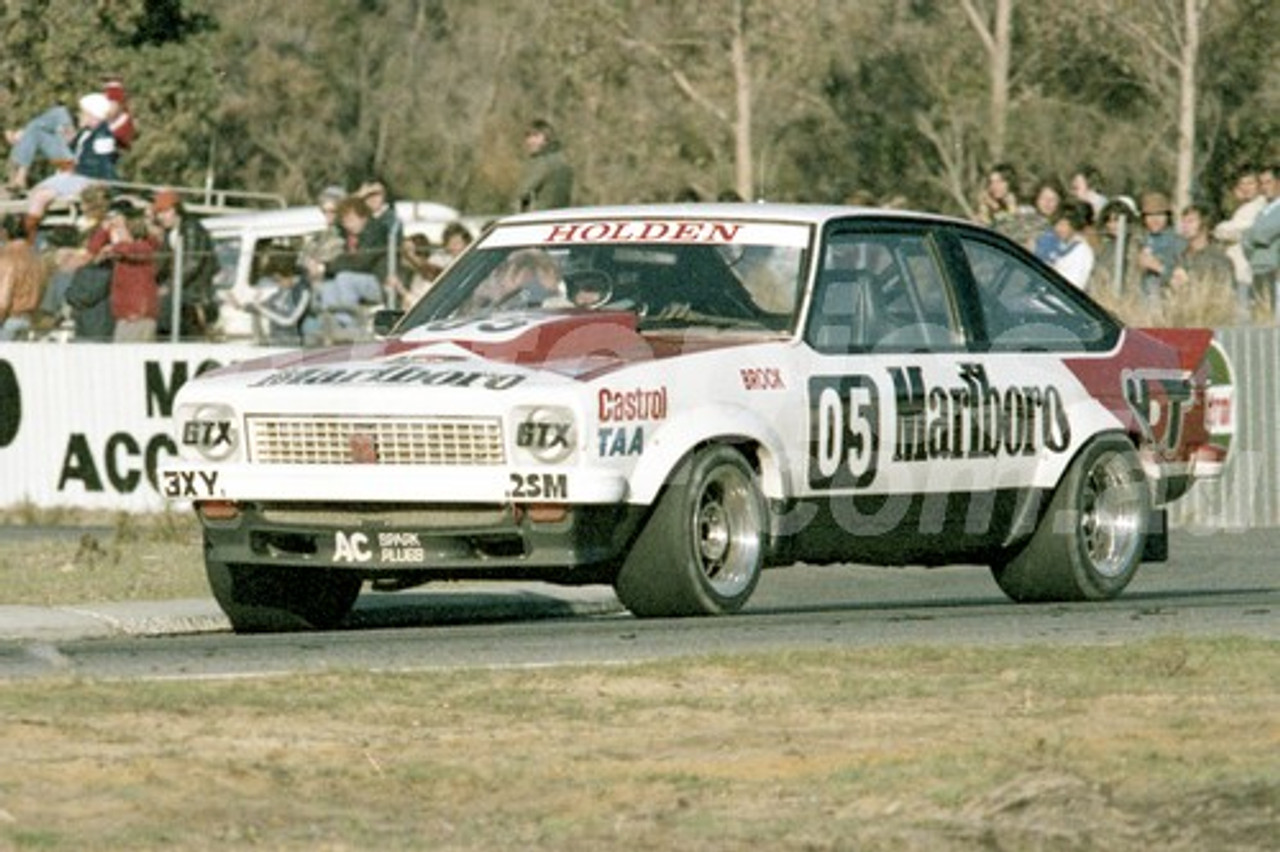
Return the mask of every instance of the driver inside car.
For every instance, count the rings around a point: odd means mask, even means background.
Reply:
[[[545,252],[539,249],[525,249],[514,253],[503,262],[486,281],[477,288],[470,301],[470,308],[474,311],[536,307],[553,300],[562,299],[561,276],[558,264]]]

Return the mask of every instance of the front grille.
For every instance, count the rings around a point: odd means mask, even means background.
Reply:
[[[251,416],[247,418],[250,461],[264,464],[336,465],[366,463],[412,465],[502,465],[505,461],[501,420],[497,418],[456,417],[406,418],[306,417]]]

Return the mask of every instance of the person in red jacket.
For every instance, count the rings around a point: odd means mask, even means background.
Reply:
[[[107,123],[120,151],[126,151],[131,147],[137,134],[137,129],[128,102],[127,95],[121,78],[117,76],[109,76],[104,80],[103,93],[111,104],[111,110],[108,115]]]
[[[157,245],[142,211],[124,202],[113,207],[105,229],[95,232],[90,238],[88,249],[101,262],[110,262],[112,266],[110,301],[112,317],[115,321],[114,341],[119,342],[153,342],[156,338],[156,327],[159,308],[156,256]]]

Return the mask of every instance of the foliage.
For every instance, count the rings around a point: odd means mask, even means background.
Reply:
[[[124,75],[142,134],[121,165],[127,177],[152,183],[204,184],[279,192],[300,203],[331,182],[351,186],[378,174],[402,197],[429,197],[477,213],[508,210],[521,167],[521,127],[534,116],[549,117],[560,129],[577,174],[577,202],[655,201],[692,186],[707,197],[748,180],[751,196],[830,203],[860,192],[880,201],[901,196],[912,206],[965,214],[989,156],[989,75],[984,50],[958,3],[924,0],[767,3],[762,0],[557,0],[535,5],[514,0],[290,0],[10,0],[0,14],[0,111],[8,128],[60,101],[72,103],[110,72]],[[1177,36],[1176,8],[1162,0],[1086,0],[1066,6],[1015,1],[1006,153],[1028,178],[1066,174],[1081,160],[1100,166],[1108,190],[1134,193],[1152,185],[1169,189],[1175,170],[1178,93],[1161,47]],[[1280,131],[1280,62],[1266,37],[1280,29],[1280,5],[1262,0],[1216,0],[1204,6],[1197,104],[1196,195],[1219,203],[1228,174],[1240,160],[1275,159]]]

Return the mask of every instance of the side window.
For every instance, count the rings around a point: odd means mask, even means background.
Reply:
[[[819,352],[834,354],[875,351],[914,351],[957,348],[959,339],[947,281],[925,236],[916,234],[836,232],[827,241],[808,326],[807,339]]]
[[[1020,257],[997,246],[973,239],[963,239],[962,243],[976,284],[980,311],[983,317],[990,348],[996,351],[1083,350],[1108,346],[1115,327],[1102,313],[1083,300],[1069,287],[1063,285]]]
[[[215,253],[218,263],[218,269],[215,274],[214,283],[215,288],[219,290],[228,290],[234,287],[236,281],[237,269],[242,248],[242,238],[237,236],[215,239],[214,246]]]

